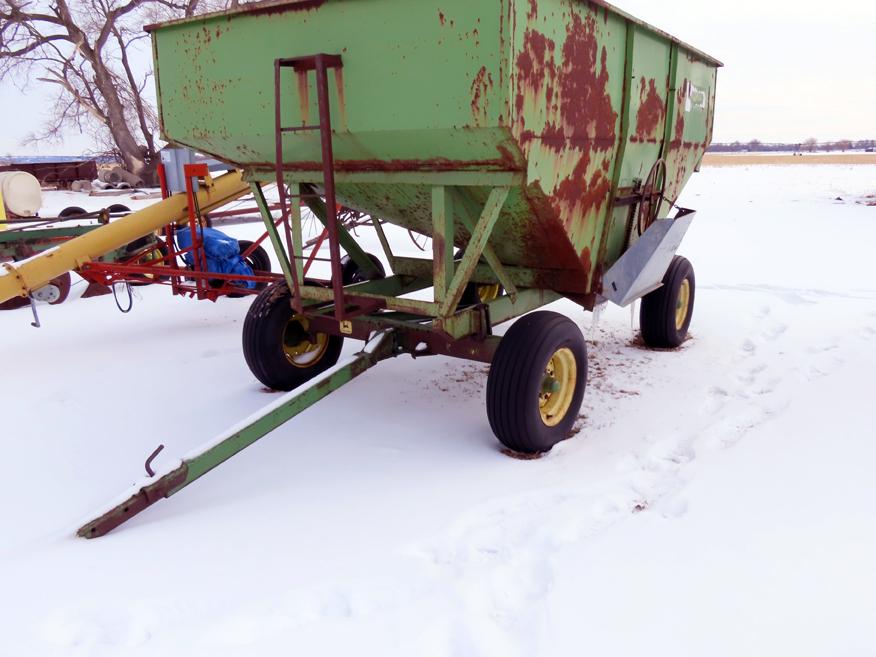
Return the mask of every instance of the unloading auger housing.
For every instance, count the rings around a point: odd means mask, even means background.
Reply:
[[[4,275],[0,275],[0,303],[19,297],[28,297],[57,277],[86,265],[109,253],[158,230],[169,224],[184,221],[188,216],[189,201],[185,194],[175,194],[154,204],[98,227],[84,227],[41,231],[51,238],[59,236],[67,240],[55,246],[47,243],[52,248],[40,255],[15,263],[9,262],[3,263]],[[201,186],[196,195],[196,200],[201,212],[205,213],[228,203],[249,193],[249,185],[243,182],[239,171],[230,171]],[[71,239],[66,238],[79,234]]]
[[[606,298],[624,306],[641,297],[641,330],[648,345],[676,348],[687,334],[694,303],[694,275],[690,263],[674,254],[694,213],[673,205],[711,140],[718,61],[600,0],[449,0],[440,4],[378,0],[298,0],[253,4],[237,10],[151,26],[164,137],[241,167],[260,208],[286,280],[265,290],[253,303],[243,330],[243,353],[255,377],[269,387],[292,392],[140,487],[79,531],[83,537],[100,536],[152,503],[173,494],[382,359],[400,355],[443,355],[491,363],[486,393],[489,424],[507,449],[525,453],[544,452],[568,435],[583,398],[587,369],[586,345],[577,324],[560,314],[535,310],[565,296],[589,310]],[[431,259],[397,256],[380,222],[373,223],[392,273],[388,274],[335,219],[339,203],[431,238]],[[302,273],[301,205],[309,207],[329,230],[330,280],[306,280]],[[272,181],[279,184],[283,222],[276,227],[261,188]],[[339,365],[342,343],[349,338],[366,341],[365,350]],[[524,314],[501,338],[493,334],[494,326]]]

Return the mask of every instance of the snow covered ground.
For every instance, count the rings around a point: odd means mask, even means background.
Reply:
[[[72,537],[80,521],[142,476],[142,462],[159,442],[167,445],[157,464],[170,462],[273,399],[248,372],[239,348],[247,298],[209,303],[174,298],[162,287],[140,288],[132,313],[122,316],[108,296],[40,308],[44,328],[33,330],[28,309],[0,314],[3,438],[0,471],[0,653],[17,657],[155,655],[581,656],[876,656],[874,610],[876,531],[876,408],[871,398],[876,356],[875,208],[854,203],[876,189],[876,165],[706,168],[693,178],[680,202],[700,211],[681,250],[696,266],[698,287],[691,339],[676,353],[638,347],[628,311],[609,307],[598,322],[569,302],[553,304],[578,322],[588,339],[592,368],[577,435],[540,460],[518,461],[501,454],[483,412],[487,367],[443,358],[394,360],[377,367],[169,500],[164,500],[105,538],[89,542]]]

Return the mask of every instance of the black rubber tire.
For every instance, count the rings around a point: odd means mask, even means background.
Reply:
[[[272,267],[270,257],[266,250],[260,245],[254,249],[250,255],[243,259],[254,271],[267,272],[271,272]],[[247,240],[238,240],[239,249],[241,254],[251,247],[254,242]],[[265,285],[261,283],[259,289],[262,289]]]
[[[585,391],[587,376],[587,352],[585,340],[578,326],[567,317],[550,311],[537,311],[524,316],[515,322],[502,339],[493,358],[487,382],[487,414],[491,428],[501,443],[515,452],[533,454],[549,451],[554,445],[568,437],[577,418]],[[539,396],[545,375],[545,369],[554,354],[561,348],[568,348],[574,356],[576,368],[575,388],[569,406],[561,420],[553,426],[548,426],[542,419],[539,407]]]
[[[271,263],[270,258],[266,250],[260,245],[247,257],[243,258],[245,263],[254,271],[271,272]],[[248,240],[238,240],[239,251],[241,255],[254,243]],[[216,288],[220,287],[227,282],[221,279],[213,279],[208,282],[212,287]],[[228,298],[241,298],[248,295],[246,293],[227,293]],[[257,281],[255,290],[263,290],[267,285],[267,283]]]
[[[131,209],[127,206],[123,204],[113,204],[105,209],[111,214],[122,213],[130,213]]]
[[[69,272],[67,272],[53,279],[50,283],[58,288],[59,292],[59,297],[55,301],[49,302],[52,305],[58,305],[64,302],[68,298],[71,287],[71,276]]]
[[[71,206],[63,209],[58,215],[59,218],[66,218],[86,214],[86,209],[76,206]]]
[[[330,335],[326,348],[321,357],[308,367],[296,366],[287,358],[283,349],[283,341],[294,312],[291,306],[291,294],[284,280],[270,285],[258,295],[248,311],[243,327],[242,342],[244,357],[251,372],[260,382],[270,389],[286,391],[292,390],[333,366],[339,358],[343,344],[343,337]]]
[[[342,274],[342,281],[345,286],[370,280],[382,279],[386,276],[385,269],[381,261],[374,254],[366,253],[379,271],[379,275],[370,277],[370,278],[360,271],[360,267],[349,255],[345,255],[341,260]]]
[[[693,267],[688,260],[680,256],[675,256],[663,278],[663,286],[642,298],[640,312],[640,326],[642,338],[646,345],[655,348],[676,348],[682,344],[687,336],[693,313],[695,297],[695,277]],[[689,299],[687,313],[681,327],[676,326],[676,312],[680,291],[685,280],[689,280]]]

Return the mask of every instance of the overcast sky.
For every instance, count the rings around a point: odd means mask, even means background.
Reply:
[[[834,0],[828,3],[806,0],[616,0],[618,6],[725,62],[719,73],[715,141],[801,141],[811,136],[822,140],[876,138],[876,0]],[[45,96],[36,85],[24,95],[7,83],[0,84],[0,155],[34,152],[19,145],[22,139],[46,120]],[[75,154],[92,147],[87,138],[71,132],[63,145],[42,146],[41,153]]]

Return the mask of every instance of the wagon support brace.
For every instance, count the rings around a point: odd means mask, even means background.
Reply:
[[[227,460],[386,358],[396,355],[396,336],[393,331],[385,331],[374,338],[373,343],[344,364],[336,366],[257,412],[213,441],[206,447],[184,459],[181,464],[143,486],[126,499],[82,526],[77,532],[79,537],[92,538],[102,536],[153,504],[178,492]]]
[[[510,191],[510,187],[496,187],[492,188],[479,218],[471,231],[470,239],[458,267],[454,267],[452,252],[452,237],[454,232],[452,203],[450,190],[444,187],[433,187],[433,225],[435,301],[438,305],[438,316],[445,317],[452,313],[458,304],[469,281],[485,249],[488,245],[488,241]]]

